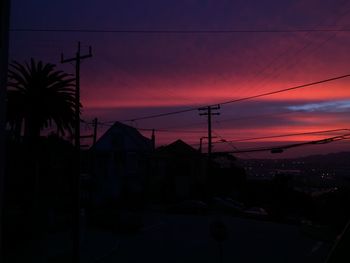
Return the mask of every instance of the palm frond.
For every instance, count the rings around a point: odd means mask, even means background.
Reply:
[[[60,70],[55,70],[56,65],[48,63],[45,64],[41,61],[36,62],[33,58],[28,62],[21,64],[14,60],[10,65],[8,72],[9,80],[7,87],[8,97],[8,123],[16,124],[20,120],[24,120],[27,125],[32,127],[37,130],[51,126],[55,123],[59,132],[64,135],[66,131],[72,134],[75,118],[75,77]]]

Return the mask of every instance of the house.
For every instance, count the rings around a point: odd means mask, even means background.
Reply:
[[[149,157],[153,149],[153,145],[152,140],[145,137],[139,133],[137,129],[119,122],[115,122],[101,137],[91,149],[92,161],[92,180],[93,184],[92,197],[94,203],[102,203],[111,201],[115,201],[123,199],[128,200],[140,197],[143,193],[145,185],[145,181],[148,171]]]
[[[212,194],[220,196],[226,196],[231,195],[235,192],[235,195],[243,189],[246,181],[246,174],[244,168],[240,167],[237,160],[234,156],[227,153],[212,153],[212,168],[211,177],[209,178],[212,189]]]
[[[149,193],[153,199],[160,200],[163,202],[170,202],[180,200],[201,198],[205,193],[207,164],[206,159],[201,153],[181,140],[178,140],[168,145],[160,147],[156,149],[152,157],[152,172],[149,178],[148,185]]]

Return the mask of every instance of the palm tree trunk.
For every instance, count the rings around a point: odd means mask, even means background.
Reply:
[[[25,118],[24,125],[24,139],[30,141],[34,143],[40,136],[40,127],[37,123],[35,119],[33,114],[28,114],[27,118]]]
[[[18,142],[20,141],[22,126],[22,120],[17,120],[15,124],[13,129],[14,135],[14,139]]]

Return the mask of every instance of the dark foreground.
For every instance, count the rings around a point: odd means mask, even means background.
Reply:
[[[285,262],[324,262],[333,242],[318,239],[306,233],[300,226],[247,219],[221,215],[187,215],[155,213],[146,213],[142,215],[143,226],[137,231],[125,233],[118,231],[105,230],[85,227],[82,237],[83,241],[82,262],[154,262]],[[69,231],[45,236],[35,243],[31,243],[22,251],[18,251],[11,256],[11,262],[70,262],[71,244]],[[213,239],[210,233],[210,223],[214,220],[221,220],[227,227],[228,239],[222,243],[222,261],[220,257],[219,243]]]

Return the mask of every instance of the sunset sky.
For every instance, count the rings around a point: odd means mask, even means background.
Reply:
[[[10,35],[10,59],[22,62],[33,57],[47,62],[56,63],[60,69],[74,74],[73,65],[60,64],[61,51],[68,57],[75,56],[77,41],[81,41],[83,54],[88,52],[88,46],[92,45],[93,57],[82,62],[81,87],[84,120],[89,121],[96,117],[104,124],[99,130],[100,136],[112,122],[133,119],[138,117],[222,102],[295,86],[343,75],[350,74],[350,31],[326,32],[303,32],[185,33],[22,32],[12,31]],[[224,0],[99,0],[52,1],[42,0],[12,0],[11,29],[108,30],[261,30],[350,29],[350,1],[338,0],[296,0],[292,1],[268,0],[264,1],[242,0],[238,1]],[[222,105],[219,116],[213,116],[213,140],[235,140],[255,137],[344,128],[350,128],[350,77],[345,79],[243,102]],[[198,148],[199,138],[207,135],[206,119],[196,111],[181,114],[125,123],[140,128],[161,130],[156,132],[158,146],[180,138]],[[315,140],[342,134],[338,132],[320,135],[299,136],[243,142],[214,144],[214,150],[229,150],[292,143],[298,141]],[[299,156],[315,153],[322,153],[348,150],[350,146],[348,140],[327,145],[303,147],[284,153],[277,157]],[[91,127],[82,125],[82,133],[92,133]],[[149,138],[152,132],[143,130],[143,134]]]

